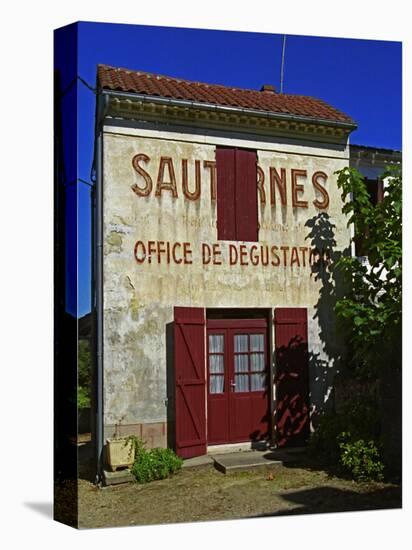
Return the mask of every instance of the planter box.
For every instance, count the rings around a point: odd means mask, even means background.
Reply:
[[[109,467],[111,471],[115,471],[120,468],[124,468],[133,466],[134,460],[134,449],[132,441],[127,441],[126,438],[118,438],[114,439],[107,439],[106,444],[107,458],[107,462]]]

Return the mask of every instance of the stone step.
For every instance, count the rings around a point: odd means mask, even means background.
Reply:
[[[103,470],[103,478],[105,486],[114,485],[125,483],[134,482],[136,481],[135,477],[132,474],[129,469],[122,469],[124,470],[113,471]]]
[[[183,468],[201,466],[211,464],[213,465],[214,462],[212,457],[209,455],[202,455],[200,456],[195,457],[187,459],[186,460],[185,458],[182,466]]]
[[[258,451],[249,451],[228,453],[212,455],[215,467],[220,471],[225,474],[233,471],[248,470],[260,467],[265,467],[273,465],[283,464],[289,462],[296,461],[301,453],[303,452],[298,450],[286,450],[274,449],[276,450]]]

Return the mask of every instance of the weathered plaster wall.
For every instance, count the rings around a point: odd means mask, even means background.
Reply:
[[[334,172],[347,164],[345,151],[302,145],[288,145],[238,141],[234,143],[222,138],[167,134],[153,131],[139,137],[139,130],[107,127],[104,138],[104,403],[106,435],[112,435],[112,425],[120,423],[139,433],[142,424],[164,425],[166,419],[166,326],[173,322],[173,306],[273,308],[283,306],[308,307],[311,394],[313,406],[321,406],[329,391],[333,361],[338,354],[339,345],[328,303],[321,291],[324,282],[309,264],[308,251],[305,262],[300,247],[310,247],[313,220],[319,220],[320,213],[327,232],[332,229],[337,251],[347,247],[350,235],[341,212],[341,201]],[[279,265],[251,265],[258,254],[252,243],[245,243],[243,259],[250,265],[240,265],[240,243],[218,241],[216,227],[216,202],[211,199],[211,170],[203,165],[204,161],[214,161],[216,143],[254,148],[258,150],[258,162],[265,175],[266,204],[259,203],[260,233],[258,246],[278,246]],[[147,245],[148,241],[189,243],[188,263],[166,263],[166,255],[162,254],[159,261],[156,252],[138,264],[134,251],[137,240]],[[167,189],[163,189],[159,197],[155,195],[160,157],[172,158],[176,178],[177,198]],[[276,206],[271,204],[269,179],[270,167],[285,168],[287,176],[287,206],[281,206],[278,193]],[[189,190],[195,189],[195,159],[200,161],[201,195],[198,201],[188,200],[182,193],[182,159],[188,159]],[[149,162],[139,164],[152,178],[153,188],[149,196],[139,196],[131,189],[135,184],[144,189],[146,182],[132,167],[132,158],[141,152],[151,158]],[[297,194],[299,199],[308,203],[307,208],[293,208],[291,194],[291,169],[307,171],[307,178],[297,179],[304,189]],[[322,202],[322,196],[311,183],[312,173],[324,171],[329,179],[323,183],[329,196],[328,209],[319,209],[312,203],[316,199]],[[202,243],[219,245],[221,265],[203,264]],[[230,265],[230,244],[238,251],[238,263]],[[291,247],[295,247],[300,258],[291,265]],[[143,248],[140,244],[137,250],[139,260],[144,259]],[[167,167],[162,180],[171,181]],[[280,250],[280,246],[290,246],[287,252]],[[182,247],[178,246],[177,255],[180,260]],[[251,249],[253,259],[247,256]],[[277,257],[270,256],[274,264]]]

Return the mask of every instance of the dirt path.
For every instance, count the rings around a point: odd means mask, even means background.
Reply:
[[[401,488],[396,485],[377,483],[357,483],[329,476],[325,471],[313,471],[306,468],[278,466],[224,475],[211,466],[185,468],[174,477],[144,485],[130,484],[99,489],[86,480],[79,480],[79,506],[80,528],[169,523],[254,517],[258,516],[330,512],[394,508],[401,507]]]

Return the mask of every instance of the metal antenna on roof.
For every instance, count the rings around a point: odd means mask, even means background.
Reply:
[[[280,85],[280,92],[282,95],[283,91],[284,69],[284,67],[285,49],[286,43],[286,35],[283,35],[282,57],[281,62],[281,66]]]

